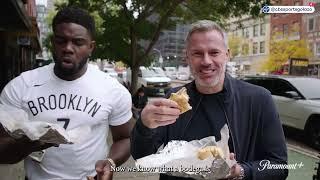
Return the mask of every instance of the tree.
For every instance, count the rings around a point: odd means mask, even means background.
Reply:
[[[287,37],[280,39],[278,34],[274,34],[270,42],[270,52],[267,59],[263,65],[262,68],[266,71],[271,71],[280,70],[281,67],[291,58],[310,58],[312,53],[310,51],[307,46],[307,42],[303,39],[297,40],[291,40]]]
[[[196,19],[211,19],[223,25],[224,20],[232,16],[240,16],[244,14],[258,15],[263,4],[269,4],[268,0],[259,1],[255,0],[226,0],[224,1],[210,0],[205,1],[201,0],[161,0],[157,1],[147,0],[71,0],[60,4],[58,8],[68,5],[76,5],[86,9],[90,12],[95,13],[103,20],[97,35],[97,46],[95,56],[100,58],[109,59],[116,61],[120,59],[130,67],[132,71],[132,80],[131,89],[133,93],[137,89],[136,85],[137,83],[139,66],[150,64],[152,60],[149,55],[158,39],[162,30],[171,27],[179,22],[190,22]]]
[[[248,55],[248,49],[249,51],[248,43],[248,39],[240,37],[241,36],[232,35],[232,34],[228,36],[228,46],[230,50],[231,54],[231,58],[232,58],[236,56],[241,55],[243,56]]]

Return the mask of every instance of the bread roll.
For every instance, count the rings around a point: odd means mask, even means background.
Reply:
[[[216,146],[209,146],[199,149],[197,155],[200,160],[203,160],[211,156],[217,158],[224,158],[224,154],[221,148],[220,148]]]

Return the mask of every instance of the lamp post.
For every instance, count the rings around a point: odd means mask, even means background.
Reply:
[[[159,57],[158,61],[160,64],[161,69],[162,67],[163,62],[163,58],[161,52],[161,51],[155,48],[153,50],[159,53]]]

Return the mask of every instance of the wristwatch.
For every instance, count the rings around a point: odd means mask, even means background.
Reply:
[[[239,164],[240,171],[239,178],[237,179],[241,180],[244,179],[245,175],[244,172],[244,168],[240,165]]]
[[[238,163],[240,170],[240,174],[236,177],[232,178],[232,180],[240,180],[244,179],[245,175],[244,172],[244,168],[239,164]]]

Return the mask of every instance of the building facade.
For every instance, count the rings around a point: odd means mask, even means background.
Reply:
[[[0,12],[0,62],[1,63],[0,70],[0,91],[6,84],[6,83],[16,76],[18,76],[22,72],[30,69],[34,67],[35,55],[40,51],[39,30],[37,26],[36,17],[36,13],[35,0],[5,0],[1,1]]]
[[[304,14],[302,18],[302,22],[304,31],[308,46],[312,54],[312,56],[309,60],[309,75],[312,76],[316,77],[320,77],[320,0],[314,0],[312,1],[305,1],[303,5],[307,5],[311,2],[315,3],[315,13],[308,14]]]
[[[48,60],[50,55],[49,51],[46,48],[43,44],[48,35],[51,31],[51,30],[48,26],[48,22],[47,24],[46,20],[48,14],[48,10],[46,6],[44,5],[38,5],[36,6],[37,10],[37,21],[40,32],[40,41],[42,46],[42,50],[41,53],[38,54],[38,59],[41,59]]]
[[[175,66],[182,65],[186,64],[185,57],[184,59],[185,39],[186,37],[189,29],[189,25],[177,24],[174,28],[170,30],[166,30],[162,31],[158,41],[157,42],[155,46],[154,46],[156,50],[160,52],[163,58],[163,65],[166,66]]]
[[[275,14],[271,14],[270,22],[271,30],[271,36],[277,36],[274,38],[278,39],[287,38],[290,40],[299,40],[303,38],[305,33],[303,28],[302,19],[303,14],[301,13],[284,13],[286,14],[278,13],[273,13]],[[273,5],[290,6],[302,6],[303,4],[303,0],[277,0],[279,1],[275,1]]]
[[[261,65],[267,57],[269,53],[270,27],[270,15],[266,15],[263,17],[254,19],[248,16],[240,18],[229,19],[227,23],[228,44],[231,51],[231,61],[236,62],[238,69],[238,74],[253,74],[261,72]]]
[[[55,0],[47,0],[47,9],[52,10],[56,9],[55,8],[54,6]]]

